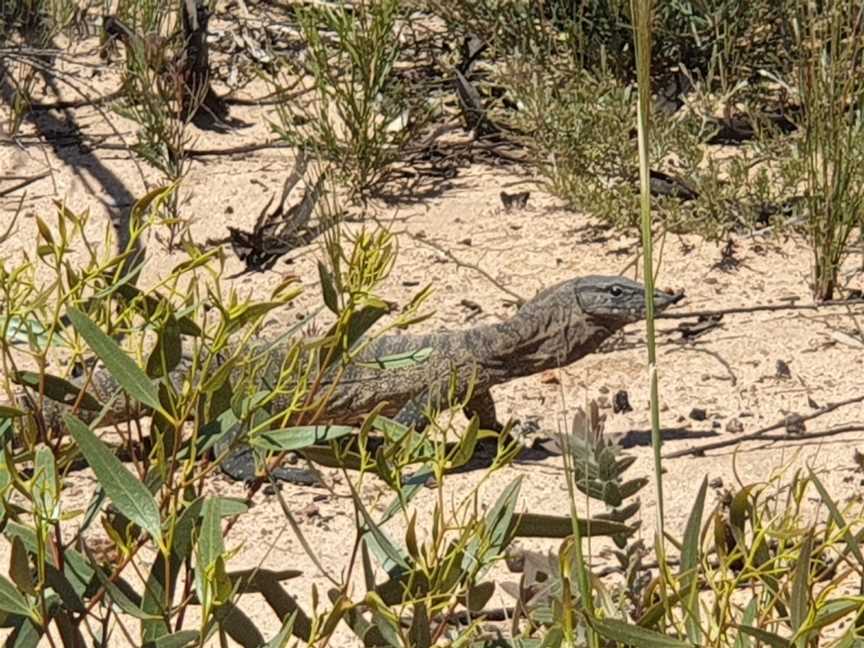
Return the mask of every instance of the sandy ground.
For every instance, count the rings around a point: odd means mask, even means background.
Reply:
[[[380,205],[375,213],[399,235],[399,261],[380,294],[403,304],[421,284],[434,281],[435,292],[428,303],[436,312],[421,328],[458,328],[505,318],[514,312],[507,295],[473,269],[458,264],[423,241],[448,249],[462,262],[483,268],[500,284],[526,297],[562,279],[595,273],[617,274],[629,265],[637,250],[636,238],[609,233],[595,218],[562,209],[555,199],[534,188],[526,210],[504,211],[498,193],[528,179],[521,170],[472,167],[459,174],[441,193],[413,204]],[[727,316],[720,327],[686,345],[672,320],[660,321],[658,357],[666,453],[733,436],[726,426],[735,418],[747,434],[779,420],[789,413],[812,414],[812,403],[823,405],[855,397],[863,390],[864,350],[835,333],[860,334],[853,317],[843,310],[765,312]],[[51,173],[26,188],[21,221],[1,250],[8,265],[33,248],[36,214],[53,224],[53,201],[62,198],[73,211],[91,210],[89,234],[98,240],[109,216],[119,213],[147,189],[127,152],[83,146],[75,128],[119,144],[93,108],[34,113],[15,139],[0,138],[0,190],[13,183],[3,177]],[[602,352],[549,374],[518,380],[493,390],[502,416],[537,416],[543,428],[555,431],[587,397],[608,404],[616,390],[627,389],[634,411],[619,415],[606,408],[608,432],[624,434],[627,451],[638,457],[630,475],[652,475],[644,325],[633,325]],[[720,269],[721,246],[691,236],[667,239],[658,280],[662,287],[685,290],[688,298],[678,308],[692,311],[761,304],[779,304],[794,296],[807,303],[810,255],[803,241],[796,239],[757,238],[738,240],[738,268]],[[673,534],[680,534],[702,478],[721,479],[728,486],[763,481],[785,465],[813,465],[838,500],[858,494],[860,479],[854,475],[853,451],[860,445],[858,430],[816,440],[748,443],[699,458],[683,457],[664,461],[665,521]],[[224,235],[227,224],[249,228],[293,165],[290,151],[279,149],[234,156],[198,158],[181,189],[184,216],[191,219],[195,240]],[[275,496],[258,493],[251,514],[243,517],[225,540],[237,553],[228,564],[232,570],[260,565],[274,569],[299,569],[303,575],[285,584],[308,610],[313,583],[324,593],[329,585],[288,527]],[[353,512],[345,483],[336,481],[333,491],[287,485],[282,492],[325,569],[338,576],[346,567],[354,536]],[[456,498],[478,484],[481,504],[487,506],[512,479],[523,477],[519,509],[554,514],[566,510],[568,499],[559,458],[537,461],[520,461],[484,481],[482,470],[453,476],[446,481],[446,498]],[[315,264],[322,251],[315,243],[291,254],[273,270],[225,282],[263,298],[290,272],[299,275],[306,293],[274,320],[278,328],[320,302]],[[255,125],[225,136],[197,132],[196,148],[217,148],[257,142],[270,136],[264,109],[233,107],[232,114]],[[864,428],[864,408],[858,403],[807,422],[807,432],[829,431],[842,427]],[[149,284],[180,260],[151,238],[142,285]],[[254,595],[240,602],[267,638],[277,631],[280,620]],[[96,481],[84,472],[69,476],[68,507],[83,506]],[[655,516],[654,482],[642,491],[644,534],[650,542]],[[18,190],[0,197],[0,229],[5,229],[24,193]],[[428,489],[417,499],[418,527],[428,526],[437,493]],[[243,487],[219,477],[212,482],[213,491],[242,498]],[[134,125],[114,115],[112,120],[127,141],[133,140]],[[242,270],[242,265],[228,250],[226,276]],[[512,605],[512,601],[499,587],[490,605]],[[552,549],[559,541],[531,541],[521,546]],[[5,570],[10,546],[0,543],[0,565]],[[370,483],[363,494],[370,503],[381,489]],[[791,375],[778,378],[777,361],[787,363]],[[467,299],[482,306],[478,316],[460,302]],[[112,88],[115,78],[96,78],[102,88]],[[706,411],[704,421],[690,418],[695,407]],[[398,539],[403,521],[397,519],[389,528]],[[158,184],[158,175],[143,169],[150,185]],[[341,633],[338,645],[351,645],[347,633]],[[362,580],[357,580],[354,595],[362,597]],[[502,567],[495,576],[513,580]],[[864,288],[860,274],[852,287]],[[118,633],[115,645],[127,645]]]

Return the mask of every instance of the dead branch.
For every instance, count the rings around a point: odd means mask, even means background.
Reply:
[[[702,456],[705,452],[735,445],[746,441],[761,440],[779,440],[784,439],[793,440],[809,438],[813,435],[804,434],[796,435],[768,435],[766,433],[786,427],[786,418],[748,434],[739,435],[734,438],[694,447],[665,454],[663,458],[674,458],[691,455]],[[829,404],[810,414],[800,417],[801,422],[811,420],[848,405],[864,402],[864,395],[862,395],[836,403]],[[824,433],[812,433],[825,436]],[[840,431],[831,431],[836,434]]]
[[[849,299],[847,300],[830,300],[818,302],[811,304],[772,304],[743,307],[734,307],[726,309],[683,312],[667,312],[655,314],[655,319],[680,319],[700,317],[708,317],[720,315],[750,313],[769,311],[798,310],[817,310],[824,307],[833,307],[857,305],[864,305],[864,299]]]
[[[0,180],[11,179],[20,179],[21,181],[7,188],[0,190],[0,198],[29,185],[50,175],[49,171],[47,171],[25,178],[16,176],[5,178],[0,177]]]
[[[411,233],[406,231],[405,234],[415,241],[433,248],[440,252],[460,267],[468,268],[480,274],[497,288],[503,292],[511,296],[515,301],[517,306],[521,306],[526,302],[525,298],[504,286],[496,280],[486,271],[478,265],[462,261],[446,248],[424,238],[419,237]]]

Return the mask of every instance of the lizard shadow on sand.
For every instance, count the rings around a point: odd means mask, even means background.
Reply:
[[[485,469],[491,466],[496,454],[497,441],[493,439],[485,439],[478,442],[477,448],[472,457],[466,464],[448,472],[455,474]],[[557,443],[544,442],[525,447],[514,460],[514,464],[523,465],[542,462],[550,458],[562,456],[557,449]],[[664,441],[692,440],[710,438],[716,438],[719,434],[709,431],[694,431],[685,427],[662,428],[661,433]],[[635,447],[645,447],[651,445],[651,429],[647,430],[631,430],[617,437],[619,445],[624,449],[631,449]]]

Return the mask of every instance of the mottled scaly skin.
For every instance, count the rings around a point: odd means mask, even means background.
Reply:
[[[540,293],[507,321],[468,329],[415,336],[391,335],[378,338],[368,345],[354,364],[345,368],[319,423],[354,423],[382,402],[388,402],[384,412],[401,423],[422,428],[426,422],[423,413],[429,406],[446,407],[448,391],[455,375],[455,396],[461,400],[471,393],[465,414],[477,414],[484,429],[501,429],[489,390],[496,385],[551,368],[566,366],[592,352],[615,331],[645,317],[644,286],[624,278],[595,276],[565,281]],[[97,369],[87,390],[101,402],[107,402],[119,388],[107,371]],[[373,366],[378,358],[420,351],[429,350],[423,361],[406,367],[385,369]],[[254,467],[250,454],[245,451],[226,461],[224,466],[229,474],[238,478],[249,478]],[[104,423],[114,423],[140,415],[140,411],[120,397]],[[655,299],[657,309],[661,310],[681,298],[657,291]],[[67,408],[59,403],[47,408],[46,419],[56,421]],[[171,375],[176,384],[182,384],[184,369],[183,364]],[[294,481],[299,471],[289,471],[281,477]],[[279,350],[273,354],[270,367],[278,366]],[[321,385],[325,389],[332,385],[332,373]],[[274,409],[279,410],[285,404],[276,399]],[[82,419],[93,418],[81,411]]]

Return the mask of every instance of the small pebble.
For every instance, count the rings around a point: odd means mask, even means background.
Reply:
[[[785,380],[791,378],[791,371],[788,364],[784,361],[779,359],[776,362],[776,372],[775,374],[776,378]]]
[[[741,434],[744,430],[744,426],[738,418],[733,417],[727,422],[726,427],[726,432],[733,434]]]
[[[282,484],[278,482],[275,488],[272,483],[266,485],[263,489],[263,493],[268,496],[276,495],[278,489],[280,492],[282,489]]]
[[[705,421],[707,417],[707,413],[705,409],[701,408],[693,408],[689,414],[689,418],[696,421]]]
[[[805,433],[806,429],[805,421],[802,416],[796,413],[790,413],[784,418],[784,423],[787,434],[792,435],[800,435]]]
[[[615,395],[613,399],[613,412],[617,414],[622,413],[627,413],[633,411],[633,409],[629,401],[629,396],[627,391],[623,390],[619,390]]]

